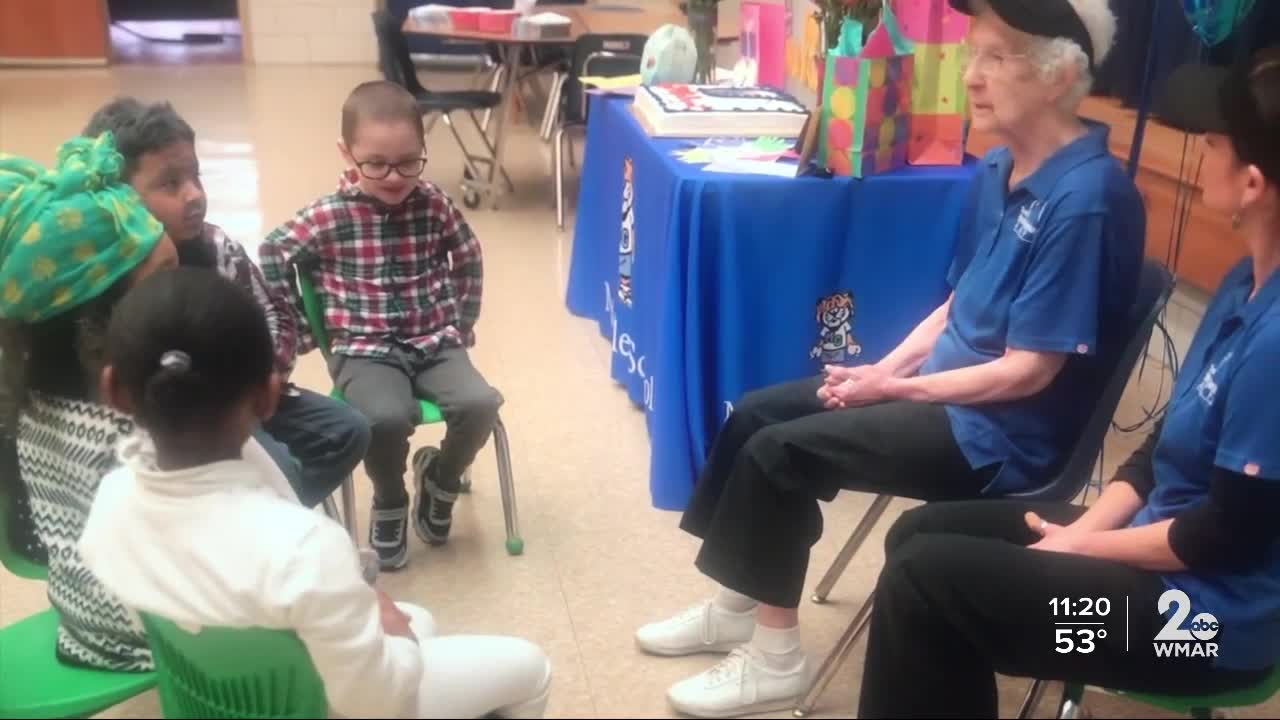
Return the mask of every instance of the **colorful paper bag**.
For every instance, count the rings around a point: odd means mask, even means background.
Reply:
[[[963,162],[965,141],[966,92],[963,77],[968,50],[964,42],[969,26],[969,17],[953,9],[947,0],[894,0],[893,5],[898,16],[903,34],[914,43],[915,60],[912,99],[912,136],[908,154],[909,163],[921,165],[957,165]]]
[[[824,82],[818,160],[836,175],[859,178],[899,168],[906,164],[910,139],[914,53],[910,42],[901,34],[891,3],[883,5],[880,24],[863,45],[863,25],[851,17],[844,21],[839,44],[828,53]]]
[[[893,6],[903,35],[912,43],[933,43],[942,44],[964,42],[969,28],[969,17],[952,8],[948,0],[893,0]]]
[[[782,5],[752,0],[743,0],[740,9],[740,39],[741,57],[738,74],[745,86],[767,86],[784,90],[786,79],[786,8]]]

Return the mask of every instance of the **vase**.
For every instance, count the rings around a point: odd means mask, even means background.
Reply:
[[[718,18],[718,9],[716,3],[691,5],[688,9],[689,30],[694,40],[697,59],[694,77],[694,84],[714,84],[716,68],[716,42]]]

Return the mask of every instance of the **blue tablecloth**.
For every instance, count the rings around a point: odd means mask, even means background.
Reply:
[[[684,508],[716,432],[743,392],[819,372],[824,360],[875,361],[882,357],[947,296],[945,279],[974,166],[911,168],[862,180],[795,179],[710,173],[674,158],[671,152],[690,141],[649,138],[631,115],[628,98],[592,97],[567,300],[572,313],[596,320],[612,345],[612,375],[646,411],[651,445],[650,494],[655,507],[676,510]],[[825,299],[832,328],[824,332],[816,308]],[[854,313],[847,327],[837,319],[842,308],[851,305]],[[841,329],[853,336],[841,353]],[[627,231],[635,241],[629,252],[622,246]],[[825,333],[828,350],[814,353]]]

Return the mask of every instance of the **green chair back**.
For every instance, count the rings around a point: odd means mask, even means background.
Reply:
[[[165,718],[304,718],[327,717],[328,707],[323,684],[304,645],[292,631],[257,628],[239,629],[210,627],[193,634],[159,616],[142,614],[156,663],[162,710]]]

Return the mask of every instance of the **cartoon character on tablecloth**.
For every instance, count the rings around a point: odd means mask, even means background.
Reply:
[[[810,352],[810,358],[819,360],[824,364],[840,364],[860,355],[862,349],[852,334],[852,323],[854,307],[854,300],[851,292],[843,291],[820,299],[817,304],[816,317],[820,331],[819,339]]]
[[[632,279],[635,251],[634,168],[633,160],[629,156],[624,158],[624,177],[621,232],[619,247],[619,272],[618,299],[629,308],[632,304]]]

